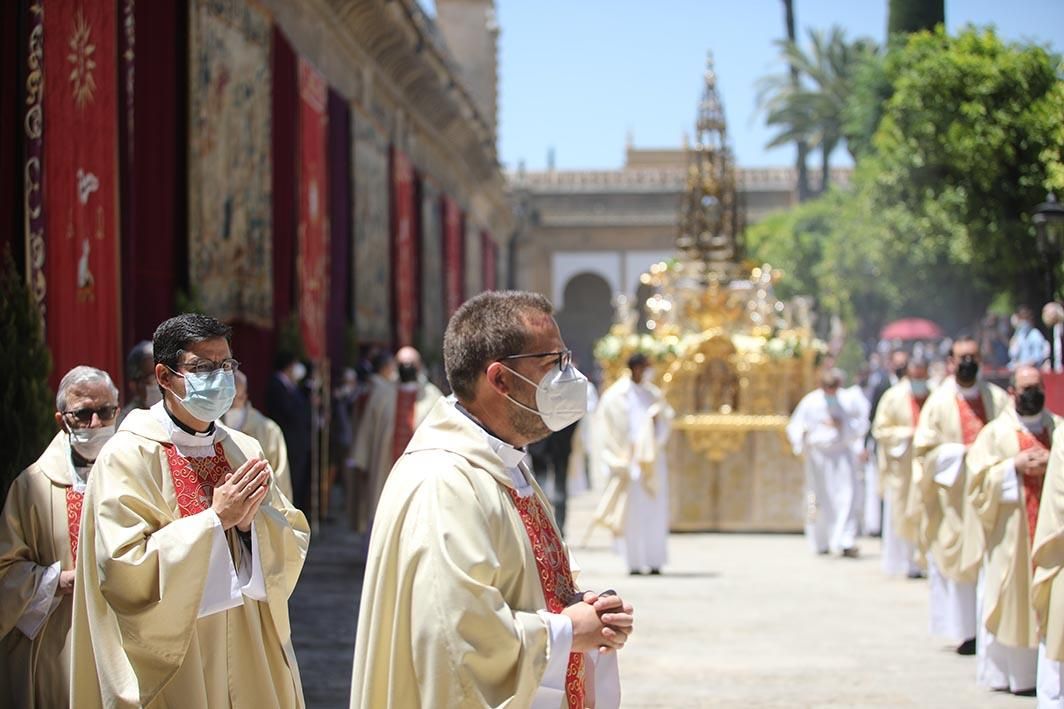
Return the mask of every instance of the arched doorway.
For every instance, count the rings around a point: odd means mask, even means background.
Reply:
[[[556,318],[564,340],[572,351],[580,369],[590,377],[594,369],[593,349],[596,341],[608,332],[613,320],[612,291],[606,280],[597,273],[583,272],[571,277],[564,286],[563,305]]]

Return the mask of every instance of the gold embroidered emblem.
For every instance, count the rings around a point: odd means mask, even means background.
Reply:
[[[69,79],[73,87],[74,98],[79,109],[94,99],[95,82],[93,73],[96,67],[94,55],[96,47],[91,38],[91,27],[85,19],[82,9],[79,8],[74,21],[74,30],[69,40],[70,52],[66,58],[72,67]]]

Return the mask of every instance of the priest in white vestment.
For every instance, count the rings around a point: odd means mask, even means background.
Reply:
[[[867,418],[864,424],[858,423],[862,412],[851,398],[839,395],[843,375],[836,369],[827,369],[820,374],[820,387],[803,397],[793,413],[786,429],[794,453],[804,459],[808,510],[805,532],[812,548],[817,554],[827,554],[833,551],[848,557],[857,557],[856,539],[858,531],[857,460],[854,449],[855,442],[861,440],[867,430]]]
[[[132,411],[98,457],[85,496],[74,591],[71,693],[78,707],[210,707],[294,709],[305,706],[290,635],[288,600],[298,580],[310,538],[304,515],[273,489],[271,470],[257,441],[218,422],[231,405],[235,390],[228,326],[206,316],[187,313],[160,324],[153,341],[157,380],[165,399],[148,410]]]
[[[1037,687],[1038,709],[1064,709],[1064,426],[1057,426],[1052,439],[1048,465],[1045,473],[1038,519],[1032,545],[1033,578],[1032,585],[1032,604],[1038,624],[1039,648]]]
[[[387,478],[371,533],[356,641],[350,706],[364,709],[475,708],[494,706],[548,708],[619,707],[620,701],[616,656],[632,629],[632,608],[611,590],[578,592],[568,551],[552,518],[549,503],[536,484],[524,446],[578,420],[586,410],[586,379],[573,367],[553,317],[550,302],[538,294],[494,291],[477,295],[457,309],[443,339],[447,377],[456,397],[438,401]]]
[[[967,655],[976,654],[977,608],[977,578],[984,549],[982,536],[973,510],[965,497],[965,454],[983,426],[1011,405],[1005,390],[978,378],[980,360],[978,343],[970,337],[960,337],[953,343],[948,363],[954,373],[932,392],[921,411],[913,441],[914,466],[909,516],[920,519],[919,544],[927,555],[930,586],[930,628],[932,634],[960,642],[957,653]]]
[[[287,500],[291,501],[293,493],[287,448],[282,430],[277,423],[267,417],[252,405],[247,395],[247,378],[243,372],[238,369],[234,372],[236,392],[232,406],[222,419],[224,424],[253,438],[260,444],[272,471],[276,488]]]
[[[118,391],[107,373],[91,367],[77,366],[62,377],[57,391],[55,419],[60,429],[39,459],[19,474],[9,488],[0,521],[0,708],[43,709],[69,706],[70,636],[77,542],[86,483],[101,448],[113,434],[118,413]]]
[[[352,455],[357,474],[368,476],[366,511],[371,522],[389,472],[410,441],[416,428],[426,417],[443,394],[424,375],[420,354],[413,347],[403,347],[395,355],[397,375],[394,381],[386,376],[375,376],[372,390],[359,424],[354,443]]]
[[[908,363],[904,377],[884,393],[879,401],[872,427],[872,435],[876,441],[884,505],[882,532],[882,568],[887,575],[905,575],[913,579],[922,575],[916,548],[917,526],[905,515],[912,477],[912,442],[920,411],[929,394],[927,361],[913,357]]]
[[[659,574],[667,561],[667,543],[669,531],[669,485],[665,446],[671,431],[672,410],[661,391],[653,383],[648,359],[643,353],[635,353],[627,362],[629,373],[619,379],[604,392],[596,410],[602,457],[609,477],[595,520],[613,530],[631,575]]]
[[[1045,393],[1039,371],[1030,365],[1014,369],[1009,393],[1015,403],[983,428],[966,457],[967,495],[977,516],[986,543],[982,565],[982,592],[980,600],[980,645],[982,661],[977,669],[977,682],[988,689],[1027,693],[1035,688],[1038,640],[1037,623],[1031,603],[1032,566],[1031,545],[1036,527],[1052,437],[1061,420],[1044,409]]]
[[[853,412],[852,427],[855,435],[852,444],[856,462],[858,486],[857,501],[859,509],[859,525],[860,533],[866,536],[873,536],[881,533],[882,525],[882,500],[879,477],[878,461],[874,455],[874,442],[869,436],[871,421],[871,403],[860,384],[856,383],[850,386],[840,389],[839,397],[847,400],[845,408]]]

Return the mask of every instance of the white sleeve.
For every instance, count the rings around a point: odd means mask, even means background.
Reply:
[[[602,655],[597,649],[584,653],[592,671],[593,681],[587,684],[591,692],[587,698],[596,709],[616,709],[620,708],[621,691],[619,674],[618,653],[614,652]]]
[[[947,488],[952,487],[958,477],[963,465],[966,448],[963,443],[945,443],[938,446],[935,452],[935,467],[933,480],[937,484]]]
[[[214,523],[211,555],[198,615],[201,618],[239,606],[244,602],[241,591],[242,584],[235,569],[226,537],[220,519],[211,508],[198,514],[210,515]]]
[[[34,639],[40,631],[51,612],[58,603],[54,603],[61,570],[60,563],[58,561],[46,568],[40,584],[20,618],[16,623],[16,627],[29,639]]]
[[[531,705],[531,709],[556,709],[564,702],[566,690],[566,678],[573,639],[572,621],[568,616],[539,611],[540,616],[547,623],[550,635],[548,650],[548,663],[539,687],[534,695]]]
[[[1014,459],[1010,459],[1007,463],[1004,472],[1001,493],[1001,502],[1019,503],[1019,477],[1015,467]]]
[[[261,559],[255,521],[253,519],[251,529],[251,549],[250,554],[241,554],[241,567],[238,571],[238,576],[241,582],[241,592],[250,599],[258,601],[267,601],[267,596],[261,564]]]

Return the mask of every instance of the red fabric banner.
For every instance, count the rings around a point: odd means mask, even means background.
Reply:
[[[457,202],[448,196],[443,196],[444,230],[443,258],[444,262],[444,283],[446,315],[449,319],[463,302],[464,280],[463,218]]]
[[[416,285],[417,275],[415,221],[415,183],[413,167],[408,157],[400,150],[393,146],[391,155],[392,225],[393,300],[396,346],[413,345],[417,318],[417,298]]]
[[[1064,374],[1060,373],[1043,373],[1043,379],[1046,392],[1046,406],[1049,410],[1058,415],[1064,415]]]
[[[308,357],[319,361],[327,353],[326,320],[328,304],[328,267],[329,247],[327,205],[328,86],[323,76],[306,59],[298,58],[299,107],[299,218],[298,239],[299,308],[301,333]]]
[[[486,291],[497,290],[497,245],[489,232],[484,231],[481,233],[482,245],[482,289]]]
[[[47,339],[54,359],[53,382],[75,365],[86,364],[106,370],[122,391],[118,278],[118,182],[117,21],[115,0],[65,0],[46,3],[44,14],[44,87],[43,204],[47,217],[45,226],[47,298]]]

